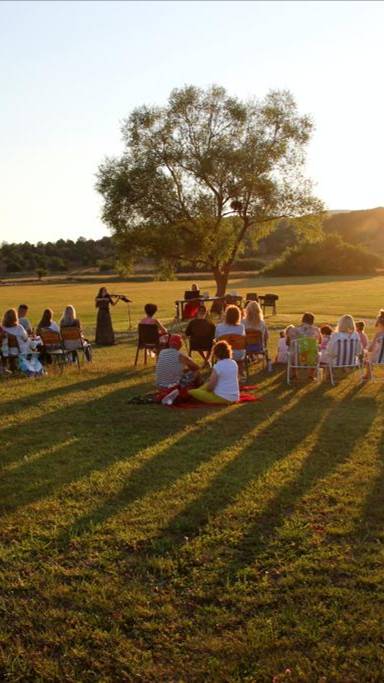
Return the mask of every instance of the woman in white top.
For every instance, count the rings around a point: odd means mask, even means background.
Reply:
[[[240,323],[241,315],[240,309],[234,305],[229,305],[225,311],[225,320],[223,323],[219,323],[216,327],[215,336],[218,341],[222,336],[231,335],[238,335],[245,336],[245,327],[243,323]],[[234,349],[232,353],[233,359],[241,362],[245,357],[245,350],[236,350]]]
[[[17,356],[19,351],[23,354],[29,353],[28,335],[23,326],[19,324],[16,309],[10,309],[5,312],[2,323],[3,330],[7,335],[11,335],[17,339],[19,350],[16,348],[10,347],[8,353],[11,356]],[[5,340],[3,343],[3,353],[4,351],[4,342],[9,344],[9,340]]]
[[[324,362],[329,362],[330,359],[333,365],[339,365],[354,364],[356,357],[361,351],[361,345],[359,336],[356,330],[354,318],[350,315],[346,314],[341,317],[336,328],[336,331],[331,334],[329,341],[325,350],[323,358]],[[346,341],[351,340],[355,341],[355,347],[354,358],[339,358],[340,350],[342,345],[338,343]]]
[[[201,387],[189,390],[189,394],[195,399],[203,403],[231,404],[238,401],[240,397],[237,363],[231,359],[231,346],[225,341],[218,341],[213,348],[213,355],[217,360],[207,383]]]

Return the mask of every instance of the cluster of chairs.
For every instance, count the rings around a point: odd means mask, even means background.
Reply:
[[[287,367],[287,383],[290,384],[293,372],[304,369],[314,372],[315,377],[319,380],[323,371],[327,371],[332,386],[335,386],[335,371],[352,369],[359,372],[361,381],[363,379],[365,367],[368,366],[372,381],[378,381],[378,377],[375,371],[379,368],[384,368],[384,338],[376,361],[371,360],[361,351],[359,343],[356,339],[339,339],[336,343],[336,354],[324,361],[322,361],[315,338],[301,337],[290,342]]]
[[[216,339],[216,341],[223,340],[227,341],[233,350],[245,351],[245,370],[248,377],[250,366],[256,362],[262,362],[263,367],[267,367],[269,362],[268,351],[266,346],[264,337],[261,331],[247,331],[246,335],[228,334]],[[144,351],[144,364],[147,364],[148,355],[153,353],[158,354],[161,348],[160,335],[156,325],[138,324],[138,340],[134,365],[137,365],[140,351]],[[189,339],[189,355],[193,352],[209,352],[214,341],[213,337],[207,337],[203,338],[191,336]]]
[[[33,353],[41,353],[53,363],[62,373],[65,366],[71,363],[75,363],[80,371],[80,355],[89,357],[91,353],[91,345],[83,339],[79,328],[73,327],[62,328],[60,333],[47,329],[40,331],[41,346],[40,350],[30,351]],[[11,365],[16,364],[18,358],[22,353],[17,336],[0,329],[0,351],[3,361],[9,361]]]

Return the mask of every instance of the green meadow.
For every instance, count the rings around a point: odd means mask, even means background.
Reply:
[[[95,350],[93,363],[34,380],[15,378],[0,380],[0,677],[4,681],[143,682],[350,683],[382,681],[384,668],[384,495],[383,382],[360,384],[356,373],[340,375],[337,385],[300,381],[288,388],[281,369],[268,374],[256,368],[250,380],[258,385],[259,403],[181,410],[150,405],[129,405],[129,397],[152,389],[154,363],[134,369],[135,334],[127,334],[127,306],[121,302],[111,310],[115,328],[120,333],[117,346]],[[236,279],[227,290],[279,294],[277,316],[267,316],[273,357],[280,328],[298,321],[305,310],[314,312],[318,321],[335,323],[344,312],[366,320],[371,335],[375,314],[384,304],[384,277],[356,278]],[[52,308],[58,321],[65,305],[73,303],[89,337],[93,338],[95,323],[94,299],[98,284],[0,286],[0,312],[24,302],[30,305],[30,319],[36,325],[44,307]],[[158,317],[167,323],[174,317],[174,300],[182,296],[187,283],[180,282],[114,283],[110,291],[124,293],[134,300],[130,311],[134,329],[146,302],[158,303]],[[203,282],[200,290],[214,292],[213,282]]]

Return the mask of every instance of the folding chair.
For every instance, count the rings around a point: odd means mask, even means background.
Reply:
[[[369,368],[371,380],[374,381],[383,381],[384,377],[380,378],[375,377],[374,368],[380,367],[384,369],[384,336],[381,342],[381,347],[378,354],[376,361],[367,360],[367,364]]]
[[[207,354],[204,360],[208,360],[212,348],[214,337],[214,332],[211,336],[207,336],[201,337],[191,335],[189,339],[189,354],[191,355],[192,351],[202,352]]]
[[[9,350],[3,352],[4,358],[8,358],[9,369],[14,372],[18,369],[17,360],[20,354],[20,348],[17,336],[10,333],[3,333],[4,335],[3,341],[5,340]]]
[[[291,379],[291,370],[302,369],[308,369],[315,370],[317,381],[320,377],[320,357],[317,340],[311,337],[298,337],[300,338],[291,340],[288,352],[287,375],[287,383],[289,386]]]
[[[360,370],[360,377],[363,378],[363,365],[361,359],[361,348],[359,340],[355,339],[339,339],[336,343],[336,356],[330,357],[326,366],[328,367],[329,375],[332,386],[335,386],[334,374],[333,372],[335,368],[341,368],[345,369],[350,368]]]
[[[261,358],[264,367],[267,367],[269,358],[268,357],[268,351],[265,344],[265,338],[261,330],[247,330],[245,340],[246,358],[246,362],[247,366],[251,365],[253,361],[254,362]]]
[[[157,325],[153,324],[148,324],[138,323],[138,339],[137,348],[134,365],[135,367],[137,364],[140,350],[144,350],[144,364],[147,365],[147,352],[152,351],[158,354],[160,345],[159,336],[159,331]]]
[[[276,302],[279,298],[279,296],[275,294],[265,294],[262,298],[262,302],[261,304],[264,315],[266,312],[266,308],[270,307],[272,310],[273,315],[276,315],[277,311],[276,304]]]
[[[77,351],[68,350],[64,348],[63,341],[60,334],[49,329],[45,328],[40,330],[39,335],[42,341],[45,354],[50,357],[53,363],[58,366],[61,373],[62,373],[65,365],[72,360],[73,354],[76,354],[76,360],[78,369],[80,369]]]
[[[246,336],[238,334],[227,334],[221,336],[216,339],[216,341],[226,341],[231,347],[233,351],[246,351]],[[235,362],[239,363],[237,364],[244,362],[247,378],[248,380],[248,366],[246,362],[246,354],[244,359]]]
[[[77,327],[61,327],[61,333],[64,349],[71,352],[76,353],[76,360],[80,368],[77,351],[81,351],[83,355],[83,359],[92,360],[92,349],[91,344],[82,337],[81,330]]]

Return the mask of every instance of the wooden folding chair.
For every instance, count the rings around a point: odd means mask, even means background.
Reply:
[[[79,369],[79,361],[77,353],[64,348],[63,341],[60,334],[49,329],[45,328],[40,330],[39,335],[43,343],[44,351],[48,357],[50,357],[53,363],[57,366],[62,374],[65,365],[72,360],[73,353],[76,353],[76,362]]]
[[[137,348],[134,365],[135,367],[137,364],[140,350],[144,350],[144,364],[147,365],[147,352],[151,351],[156,353],[156,356],[159,352],[160,344],[159,335],[159,331],[157,325],[153,324],[149,324],[139,323],[138,328],[138,339]]]
[[[78,351],[81,351],[83,355],[83,359],[92,360],[92,349],[91,344],[82,338],[81,330],[77,327],[61,327],[61,333],[64,349],[68,351],[72,351],[76,356],[76,361],[80,369]]]

